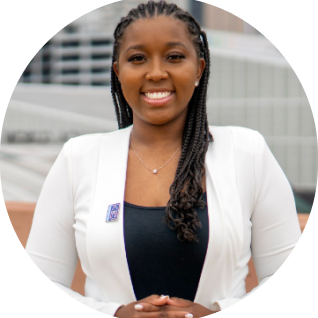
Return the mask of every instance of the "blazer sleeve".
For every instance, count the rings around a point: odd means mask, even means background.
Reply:
[[[113,316],[117,310],[122,304],[113,302],[107,303],[88,297],[84,297],[70,289],[78,261],[75,237],[75,232],[73,226],[74,222],[74,217],[72,187],[72,162],[71,158],[72,150],[72,140],[69,140],[64,146],[49,173],[42,189],[35,211],[31,229],[26,248],[27,253],[43,273],[61,289],[69,295],[79,301],[103,313]]]
[[[289,256],[299,239],[301,234],[292,189],[284,173],[269,149],[263,137],[258,132],[254,132],[255,136],[254,169],[255,186],[254,199],[254,205],[251,217],[252,228],[251,239],[251,247],[252,257],[255,267],[259,283],[259,285],[242,298],[229,298],[218,301],[213,304],[213,308],[221,310],[234,304],[244,298],[264,284],[279,268]]]

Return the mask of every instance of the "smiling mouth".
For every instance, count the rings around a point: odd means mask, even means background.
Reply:
[[[145,102],[149,105],[153,107],[163,107],[170,103],[170,102],[173,98],[175,96],[175,92],[173,91],[161,91],[151,92],[147,91],[149,92],[143,92],[142,95]]]
[[[165,91],[167,92],[145,92],[144,95],[151,100],[159,100],[164,99],[171,95],[173,93],[171,92]]]

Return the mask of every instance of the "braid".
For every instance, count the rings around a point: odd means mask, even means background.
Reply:
[[[145,8],[145,4],[140,4],[138,7],[139,12],[141,17],[144,18],[148,17],[146,15]]]
[[[148,9],[149,17],[153,17],[155,12],[155,2],[153,1],[149,1],[147,5],[148,5]]]
[[[205,32],[201,30],[200,25],[189,13],[182,10],[174,4],[169,4],[164,1],[157,2],[149,1],[148,3],[138,5],[137,9],[132,9],[127,16],[121,19],[114,32],[114,43],[112,61],[113,65],[118,60],[121,42],[127,27],[135,21],[140,19],[151,18],[162,15],[172,17],[185,23],[188,28],[191,37],[198,57],[205,59],[205,67],[199,84],[195,89],[188,106],[188,113],[182,139],[182,149],[174,180],[169,190],[170,198],[166,207],[166,215],[163,220],[172,229],[177,231],[178,240],[191,242],[198,241],[197,234],[197,229],[202,226],[195,208],[202,208],[206,205],[202,200],[202,181],[205,175],[205,157],[209,143],[213,138],[209,131],[206,109],[207,90],[210,70],[210,58],[207,38]],[[123,94],[120,83],[113,69],[111,70],[111,91],[116,113],[119,129],[132,125],[133,121],[133,113]]]

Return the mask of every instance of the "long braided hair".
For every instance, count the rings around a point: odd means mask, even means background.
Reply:
[[[163,220],[170,228],[177,231],[178,240],[191,242],[195,241],[198,242],[197,229],[202,227],[201,223],[196,212],[196,208],[203,208],[206,204],[201,200],[202,194],[202,180],[205,175],[205,157],[208,147],[209,142],[214,140],[209,132],[206,110],[207,87],[208,83],[210,68],[210,59],[207,38],[205,32],[201,30],[200,25],[189,13],[182,10],[174,4],[169,4],[164,1],[156,2],[150,1],[145,4],[140,4],[137,8],[130,10],[127,16],[121,19],[114,32],[114,41],[112,63],[118,62],[120,47],[122,38],[128,26],[138,19],[147,19],[162,15],[171,17],[183,21],[187,26],[195,48],[197,53],[198,58],[203,58],[206,64],[198,87],[196,87],[188,106],[188,112],[182,140],[182,150],[174,180],[169,190],[170,198],[166,207],[166,215]],[[133,112],[124,97],[119,81],[112,67],[111,72],[111,91],[117,117],[119,129],[132,125],[133,121]]]

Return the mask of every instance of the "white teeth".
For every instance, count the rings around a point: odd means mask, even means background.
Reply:
[[[152,93],[146,92],[145,95],[150,99],[157,99],[155,100],[162,99],[167,97],[172,93],[170,92],[156,92]]]

